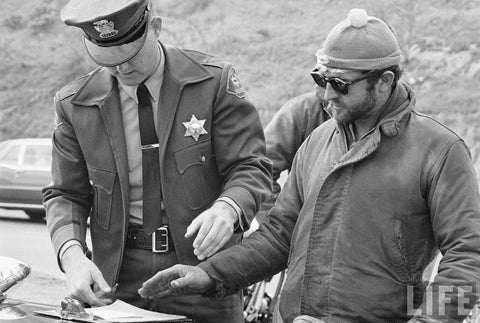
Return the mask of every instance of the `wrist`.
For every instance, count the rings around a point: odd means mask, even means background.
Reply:
[[[78,267],[78,263],[84,259],[85,255],[82,246],[78,244],[74,244],[70,246],[63,252],[63,253],[60,259],[60,262],[62,267],[66,272],[70,269],[74,270]]]
[[[230,204],[223,200],[218,200],[214,203],[214,207],[217,207],[222,210],[222,213],[225,213],[231,224],[234,226],[238,223],[238,215],[235,209]]]
[[[201,296],[207,298],[218,299],[222,298],[226,296],[224,292],[223,283],[220,281],[215,279],[209,275],[207,274],[209,278],[209,282],[207,287],[205,289],[201,294]]]

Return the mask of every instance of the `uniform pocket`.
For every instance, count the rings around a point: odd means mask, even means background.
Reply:
[[[106,230],[109,230],[113,198],[113,191],[116,178],[116,172],[103,170],[89,166],[88,168],[90,180],[90,184],[92,185],[94,195],[93,198],[93,207],[91,213],[93,219],[97,222],[99,226]]]
[[[185,197],[188,202],[188,206],[193,210],[202,208],[211,203],[219,195],[221,188],[221,180],[217,168],[215,157],[212,150],[210,141],[206,141],[174,152],[177,170],[179,172]]]

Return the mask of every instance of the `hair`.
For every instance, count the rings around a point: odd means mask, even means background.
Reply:
[[[393,87],[396,84],[403,74],[403,69],[399,66],[401,65],[395,65],[384,69],[376,70],[375,71],[372,75],[372,76],[367,79],[368,85],[369,83],[369,88],[373,88],[374,86],[382,76],[385,72],[389,71],[393,73],[394,74],[394,78],[392,84]]]

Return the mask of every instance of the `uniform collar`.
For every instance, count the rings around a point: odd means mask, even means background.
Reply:
[[[213,73],[211,72],[199,62],[186,52],[176,47],[160,43],[164,57],[163,70],[163,79],[162,83],[165,88],[166,82],[170,83],[172,82],[181,87],[187,84],[199,82],[209,79],[213,77]],[[96,106],[106,100],[115,90],[117,82],[115,78],[104,68],[100,67],[91,73],[79,88],[71,100],[72,104],[84,106]],[[150,88],[149,89],[150,93],[153,93]]]

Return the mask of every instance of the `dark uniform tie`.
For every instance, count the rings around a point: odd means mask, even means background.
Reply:
[[[159,155],[159,148],[158,139],[155,128],[151,101],[146,87],[143,83],[138,86],[137,95],[139,103],[138,106],[139,124],[142,152],[142,168],[143,190],[143,226],[145,233],[150,234],[162,225],[161,210],[161,191],[160,178]]]

